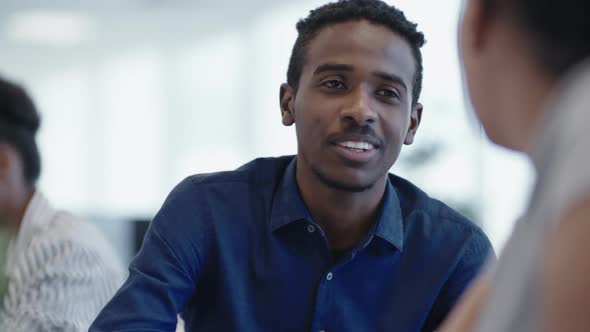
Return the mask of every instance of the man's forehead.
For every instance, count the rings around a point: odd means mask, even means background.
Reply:
[[[307,47],[306,64],[307,70],[315,71],[317,67],[327,63],[338,63],[350,65],[354,67],[362,66],[373,67],[369,69],[387,72],[394,72],[407,78],[411,78],[415,70],[415,61],[409,43],[401,36],[385,26],[362,20],[334,24],[322,28]]]

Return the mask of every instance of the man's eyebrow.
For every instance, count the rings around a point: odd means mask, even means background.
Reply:
[[[313,74],[316,75],[324,72],[328,72],[332,71],[336,72],[340,71],[341,72],[353,72],[355,68],[351,65],[343,64],[339,64],[327,63],[321,65],[316,68]],[[407,91],[407,85],[401,77],[397,75],[384,72],[380,71],[376,71],[372,74],[384,80],[392,82],[401,85]]]
[[[323,64],[317,67],[314,72],[313,74],[316,75],[324,72],[333,71],[339,71],[350,72],[354,71],[354,67],[350,65],[342,64],[334,64],[326,63],[328,64]]]
[[[400,76],[393,74],[382,72],[377,71],[372,74],[384,80],[392,82],[400,85],[406,90],[408,90],[407,86],[403,79]]]

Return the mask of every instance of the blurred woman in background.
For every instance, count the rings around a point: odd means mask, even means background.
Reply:
[[[95,226],[66,212],[54,209],[35,185],[40,173],[40,158],[35,138],[40,122],[39,116],[31,100],[22,88],[0,78],[0,227],[5,240],[0,240],[0,331],[87,331],[91,322],[122,283],[125,272],[109,244]],[[7,240],[7,233],[11,239]]]

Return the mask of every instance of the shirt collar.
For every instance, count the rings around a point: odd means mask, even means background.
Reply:
[[[292,222],[304,219],[311,220],[310,215],[301,197],[296,181],[296,158],[293,158],[286,169],[273,201],[270,224],[271,231],[274,231]],[[373,235],[383,239],[401,251],[403,247],[403,227],[402,216],[399,199],[395,189],[388,178],[382,204],[378,216]]]
[[[388,176],[388,178],[380,212],[376,223],[374,235],[379,237],[391,244],[401,251],[403,248],[403,222],[399,198],[396,191]]]
[[[296,158],[293,158],[287,167],[284,173],[272,203],[272,207],[270,224],[271,232],[294,221],[305,219],[310,219],[309,214],[301,197],[296,181]]]

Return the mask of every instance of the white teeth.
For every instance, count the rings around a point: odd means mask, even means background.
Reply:
[[[365,142],[360,142],[347,141],[339,143],[342,146],[353,149],[364,150],[371,150],[374,148],[372,144]]]

